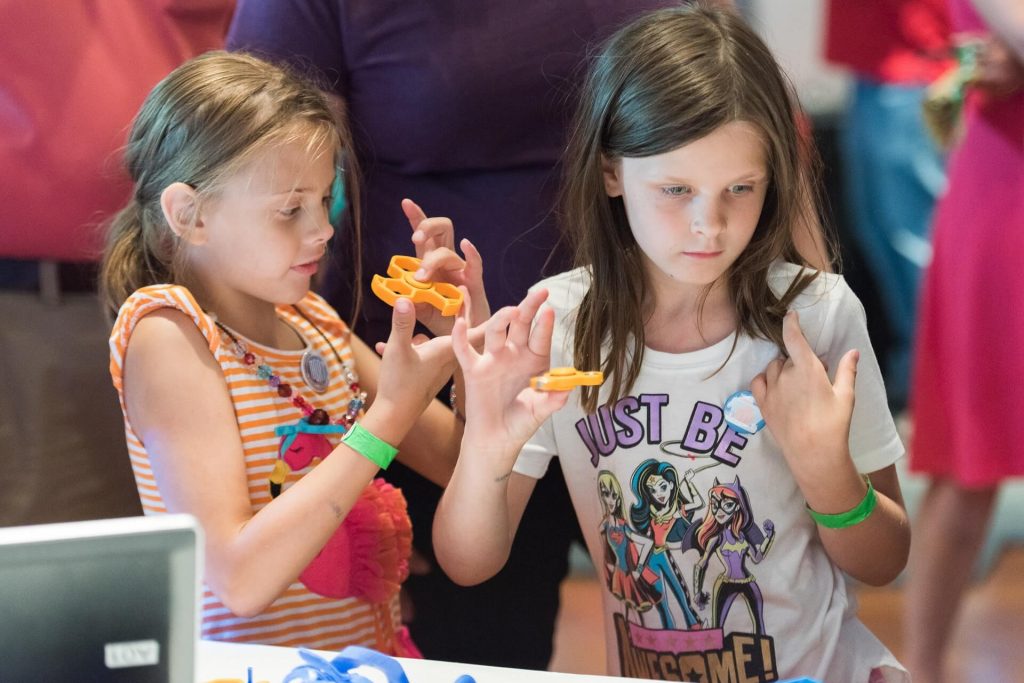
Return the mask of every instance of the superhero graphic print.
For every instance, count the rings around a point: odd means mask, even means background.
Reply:
[[[699,681],[777,681],[775,641],[765,617],[764,601],[757,575],[758,566],[771,552],[776,538],[773,520],[758,518],[748,492],[734,466],[741,460],[740,449],[765,426],[749,392],[737,392],[721,406],[697,402],[683,440],[659,442],[656,451],[661,457],[644,459],[620,479],[611,468],[598,471],[596,492],[602,513],[599,529],[604,559],[602,574],[607,590],[622,608],[612,616],[622,676]],[[597,446],[605,431],[592,431],[604,418],[600,411],[576,424],[581,437]],[[650,401],[650,397],[635,397],[633,402]]]

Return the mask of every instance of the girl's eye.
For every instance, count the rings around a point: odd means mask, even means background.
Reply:
[[[753,185],[734,185],[730,187],[730,192],[735,195],[740,195],[749,193],[753,191]]]
[[[291,218],[297,215],[301,208],[301,206],[297,206],[293,207],[290,207],[279,210],[279,213],[283,216],[287,218]]]
[[[686,186],[669,186],[662,188],[663,195],[664,194],[671,197],[680,197],[688,195],[690,192],[690,188]]]

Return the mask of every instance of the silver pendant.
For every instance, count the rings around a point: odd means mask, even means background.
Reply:
[[[301,358],[300,365],[301,374],[306,384],[317,393],[321,394],[325,392],[329,385],[329,368],[323,357],[310,345],[303,354]]]

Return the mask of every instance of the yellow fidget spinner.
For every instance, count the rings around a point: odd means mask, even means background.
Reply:
[[[603,371],[580,371],[570,367],[554,368],[540,376],[531,378],[530,387],[539,391],[567,391],[579,386],[598,386],[604,382]]]
[[[391,258],[387,272],[390,277],[374,275],[371,284],[371,289],[381,299],[393,307],[399,297],[409,298],[415,303],[427,303],[438,309],[443,316],[455,316],[463,304],[463,294],[455,285],[441,282],[423,282],[415,279],[414,274],[420,268],[421,260],[414,257],[396,255]]]

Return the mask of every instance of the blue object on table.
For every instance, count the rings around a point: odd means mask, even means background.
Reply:
[[[334,659],[329,662],[318,654],[303,648],[299,648],[299,655],[306,663],[297,667],[286,676],[282,683],[374,683],[367,678],[351,670],[364,666],[375,668],[386,676],[388,683],[410,683],[399,662],[391,657],[370,649],[356,646],[350,646],[341,651]],[[476,683],[472,676],[462,675],[456,679],[455,683]]]

